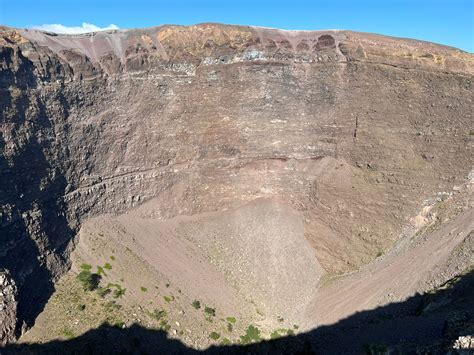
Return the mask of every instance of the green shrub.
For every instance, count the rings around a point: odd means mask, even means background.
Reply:
[[[104,297],[110,293],[111,293],[111,290],[109,288],[105,287],[99,287],[97,290],[98,293],[100,297],[104,298]]]
[[[163,330],[167,332],[169,331],[171,327],[167,322],[166,320],[162,320],[160,323],[160,325],[162,329]]]
[[[201,308],[201,306],[200,301],[196,300],[195,299],[192,303],[192,306],[197,310]]]
[[[241,341],[243,344],[247,344],[261,341],[262,339],[260,334],[260,330],[256,327],[250,324],[246,331],[245,335],[240,337]]]
[[[233,331],[233,327],[232,323],[227,323],[227,329],[230,333],[231,332]]]
[[[114,255],[112,255],[111,257],[110,255],[110,259],[113,261],[117,260],[116,259]]]
[[[209,308],[211,307],[206,306],[204,310],[205,313],[211,316],[215,317],[216,313],[215,309],[213,308]]]
[[[87,291],[91,291],[97,289],[98,286],[100,281],[101,277],[100,275],[91,273],[89,270],[83,270],[78,274],[77,278],[80,282],[82,285],[84,290]]]
[[[100,275],[107,276],[107,275],[103,267],[99,266],[97,266],[97,274]]]
[[[221,341],[220,345],[230,345],[231,343],[230,339],[226,338],[225,338]]]
[[[174,301],[175,297],[174,299],[174,296],[164,296],[164,298],[165,302],[169,303],[173,301]]]
[[[126,289],[126,288],[119,287],[117,288],[113,291],[113,297],[115,298],[119,298],[123,297],[124,293],[125,295]]]
[[[110,312],[121,309],[122,306],[116,303],[116,301],[110,301],[104,304],[105,311]]]
[[[147,292],[147,288],[142,286],[141,288],[140,288],[142,292]]]
[[[220,334],[216,332],[211,332],[209,336],[210,338],[214,340],[218,340],[220,338]]]
[[[234,317],[227,317],[226,320],[230,323],[235,324],[236,322],[236,318]]]
[[[72,330],[68,328],[64,328],[62,331],[62,335],[67,339],[72,339],[76,336],[75,335]]]
[[[82,270],[91,271],[92,269],[92,265],[83,263],[83,265],[82,263],[80,267]]]
[[[151,312],[147,313],[153,318],[159,321],[164,319],[167,315],[167,312],[164,310],[163,310],[156,309]]]
[[[109,263],[105,263],[104,266],[105,269],[110,270],[112,269],[112,265]]]

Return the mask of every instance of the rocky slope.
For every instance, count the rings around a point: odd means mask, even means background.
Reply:
[[[138,212],[139,218],[165,221],[178,216],[235,210],[253,201],[275,200],[301,216],[301,233],[313,254],[311,264],[317,274],[335,275],[359,269],[381,255],[420,225],[424,217],[414,218],[437,197],[464,183],[473,165],[473,140],[472,121],[474,56],[459,50],[430,43],[343,31],[284,31],[251,27],[204,24],[190,27],[168,26],[137,30],[114,31],[77,35],[59,35],[30,30],[0,29],[0,269],[9,273],[18,292],[6,325],[1,326],[3,342],[12,339],[32,324],[53,291],[53,284],[70,266],[69,256],[82,223],[91,216],[124,213],[148,201]],[[220,227],[226,237],[251,235],[248,230]],[[263,225],[273,217],[260,211]],[[213,233],[206,228],[199,238],[204,240]],[[277,279],[269,279],[269,289],[278,285]],[[291,264],[287,259],[280,266]]]

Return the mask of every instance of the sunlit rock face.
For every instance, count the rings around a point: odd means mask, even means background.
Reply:
[[[229,210],[261,198],[277,199],[302,214],[303,234],[313,250],[316,265],[329,274],[356,270],[393,245],[428,198],[463,182],[473,164],[472,146],[473,56],[459,50],[429,43],[344,31],[286,31],[249,27],[205,24],[191,27],[167,26],[138,30],[112,31],[78,35],[60,35],[29,30],[0,28],[0,270],[7,270],[19,291],[16,314],[2,330],[2,339],[10,340],[21,333],[23,321],[30,325],[51,293],[54,280],[66,270],[75,235],[85,218],[100,214],[125,212],[153,198],[158,201],[148,217],[167,219],[177,216]]]

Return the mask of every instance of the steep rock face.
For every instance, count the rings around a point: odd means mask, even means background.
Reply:
[[[155,197],[154,208],[146,214],[165,219],[180,215],[225,210],[262,197],[276,197],[305,214],[304,232],[320,264],[328,273],[341,273],[364,265],[393,244],[410,225],[409,221],[428,199],[463,182],[473,164],[472,145],[473,55],[454,49],[427,43],[342,31],[284,31],[247,27],[208,24],[188,27],[168,26],[139,30],[114,31],[80,35],[57,35],[36,31],[0,29],[0,178],[0,268],[9,270],[19,289],[18,326],[10,328],[7,340],[19,332],[23,321],[30,325],[51,292],[54,279],[68,267],[68,253],[83,218],[99,214],[123,212]]]
[[[2,271],[0,274],[0,336],[1,341],[0,345],[4,345],[14,339],[14,332],[16,324],[16,318],[18,300],[17,302],[18,291],[15,283],[11,278],[8,272]]]

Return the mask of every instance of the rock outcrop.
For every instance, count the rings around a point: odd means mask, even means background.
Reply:
[[[17,299],[18,295],[18,291],[14,281],[11,278],[8,272],[0,272],[0,338],[1,340],[0,345],[4,345],[14,340],[15,330],[17,319],[17,307],[18,303]]]
[[[123,212],[156,197],[152,216],[162,218],[225,210],[259,198],[276,197],[304,214],[304,233],[324,271],[331,274],[346,272],[368,263],[398,240],[410,222],[429,198],[462,183],[473,165],[472,119],[474,59],[470,53],[430,43],[343,31],[285,31],[250,27],[206,24],[188,27],[168,26],[137,30],[111,31],[78,35],[60,35],[38,31],[0,28],[0,266],[8,271],[18,288],[18,311],[11,311],[2,325],[3,342],[21,334],[23,322],[30,326],[53,290],[53,281],[69,267],[68,255],[83,219],[99,214]]]

